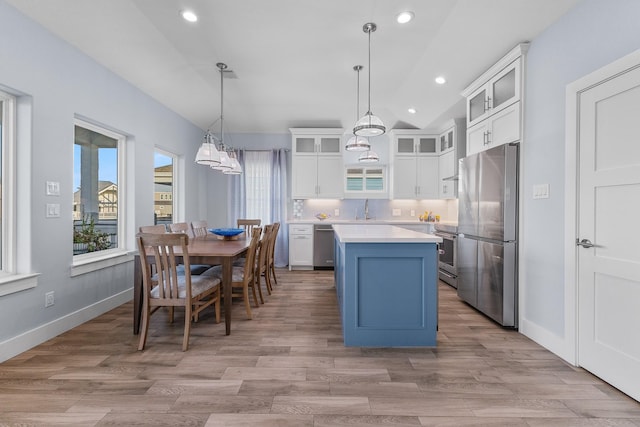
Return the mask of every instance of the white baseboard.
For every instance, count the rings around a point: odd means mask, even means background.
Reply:
[[[575,355],[571,350],[572,346],[566,342],[566,339],[550,332],[536,324],[525,319],[521,319],[519,331],[521,333],[561,358],[572,365],[576,365]]]
[[[0,362],[3,362],[46,341],[113,309],[133,299],[133,289],[131,288],[98,302],[71,313],[4,341],[0,343]]]

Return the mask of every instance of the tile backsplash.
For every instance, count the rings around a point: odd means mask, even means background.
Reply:
[[[458,209],[458,199],[444,200],[403,200],[369,199],[368,205],[370,218],[384,220],[414,220],[418,221],[419,215],[427,211],[431,212],[435,215],[440,215],[442,221],[457,221]],[[365,199],[309,199],[307,200],[293,200],[292,218],[296,219],[313,219],[317,213],[326,213],[335,219],[350,220],[364,218]]]

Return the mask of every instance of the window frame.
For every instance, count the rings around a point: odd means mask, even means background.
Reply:
[[[30,212],[30,171],[23,167],[18,169],[18,127],[24,130],[21,142],[22,146],[21,154],[24,158],[28,158],[31,142],[30,137],[29,126],[31,104],[27,98],[13,94],[0,86],[0,100],[3,104],[2,113],[2,139],[1,143],[2,157],[2,210],[2,253],[0,257],[0,296],[11,294],[36,287],[38,283],[38,273],[24,272],[31,268],[29,244],[24,242],[19,247],[17,238],[19,234],[19,212],[25,211]],[[18,197],[18,182],[20,178],[23,193],[19,202]],[[24,117],[21,121],[17,111],[24,111]]]
[[[182,222],[180,213],[184,210],[180,208],[180,192],[178,192],[179,185],[181,181],[179,176],[180,168],[180,163],[181,157],[177,154],[169,151],[157,146],[154,149],[154,160],[156,153],[172,159],[172,191],[171,195],[172,211],[172,222]],[[155,159],[154,161],[153,169],[155,175]],[[155,194],[154,195],[154,214],[155,212]],[[154,191],[155,192],[155,180],[154,183]]]
[[[83,254],[73,255],[73,259],[71,269],[71,276],[74,276],[129,261],[133,257],[127,252],[126,227],[127,222],[126,211],[126,204],[127,200],[126,187],[126,170],[127,142],[128,136],[124,133],[113,130],[103,125],[97,124],[86,119],[76,117],[73,121],[73,127],[78,126],[94,132],[102,134],[117,141],[117,197],[118,201],[117,212],[117,247]],[[73,143],[75,146],[75,135]],[[71,230],[73,230],[73,218],[72,225]]]

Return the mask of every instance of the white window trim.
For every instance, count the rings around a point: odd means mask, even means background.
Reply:
[[[18,216],[17,199],[17,133],[18,120],[16,112],[18,108],[17,97],[0,90],[0,100],[4,103],[2,122],[2,162],[2,183],[3,187],[2,208],[3,215],[2,230],[2,257],[0,269],[0,296],[11,294],[36,287],[38,283],[38,273],[18,273],[17,256],[17,220]],[[29,140],[24,141],[30,145]],[[23,264],[29,264],[23,260]]]
[[[75,118],[74,125],[82,127],[107,136],[117,140],[118,158],[117,163],[118,173],[118,225],[117,229],[118,237],[118,247],[111,249],[84,254],[74,255],[71,267],[71,277],[87,273],[134,260],[126,248],[126,196],[125,192],[126,184],[126,143],[127,137],[124,133],[113,131],[104,126],[94,124],[86,120]]]

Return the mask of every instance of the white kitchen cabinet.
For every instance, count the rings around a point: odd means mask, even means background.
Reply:
[[[493,147],[512,142],[520,141],[521,137],[521,103],[517,102],[495,114],[491,116],[487,119],[467,129],[467,155],[477,153]]]
[[[398,157],[394,159],[394,171],[393,198],[398,199],[437,199],[439,196],[439,175],[438,171],[439,165],[439,158],[434,156],[424,157]]]
[[[313,224],[289,224],[289,269],[313,269]]]
[[[393,141],[394,153],[393,151],[393,156],[438,155],[438,135],[427,133],[423,130],[395,129],[391,131],[391,137]]]
[[[472,83],[461,94],[467,98],[467,155],[483,151],[498,145],[522,140],[522,113],[524,80],[525,56],[529,43],[521,43],[513,49]]]
[[[457,198],[458,176],[458,160],[466,155],[466,142],[465,121],[462,117],[461,119],[452,119],[448,121],[443,125],[440,136],[439,177],[439,199],[450,199]]]
[[[311,129],[291,128],[293,149],[292,160],[292,199],[322,198],[342,198],[344,194],[343,188],[344,176],[342,152],[342,139],[343,129],[321,129],[315,128]]]
[[[394,129],[389,133],[393,142],[392,149],[393,172],[392,183],[393,193],[392,197],[396,199],[437,199],[439,194],[439,175],[438,171],[439,135],[422,130]]]

